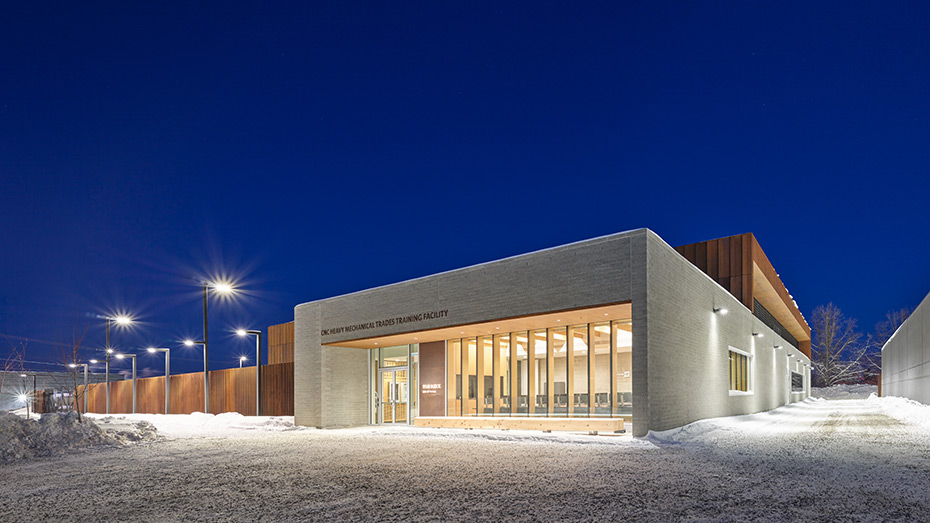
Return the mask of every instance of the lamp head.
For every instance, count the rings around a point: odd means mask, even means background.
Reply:
[[[232,294],[235,290],[232,284],[226,281],[219,281],[210,283],[214,290],[220,294]]]
[[[148,349],[147,347],[147,352],[152,353],[154,353],[158,351],[153,347],[149,347]]]
[[[716,313],[723,315],[727,314],[728,310],[727,308],[723,307],[718,307],[713,309],[713,312]]]
[[[126,356],[123,354],[116,354],[116,356],[114,356],[118,359],[124,359]]]
[[[240,356],[239,360],[242,362],[246,361],[247,359],[247,357],[245,356]]]
[[[68,364],[68,367],[72,368],[76,368],[77,366],[77,364],[71,363],[72,364]]]
[[[194,344],[193,340],[187,339],[189,340],[184,340],[184,345],[190,347],[194,345]]]
[[[122,325],[129,325],[133,323],[133,320],[129,317],[124,315],[120,315],[113,318],[116,322],[117,324]]]
[[[89,361],[88,359],[89,363],[94,364],[98,363],[98,360],[94,359],[90,359]]]
[[[236,332],[237,335],[241,337],[243,337],[247,335],[247,333],[245,329],[237,329]]]
[[[25,378],[27,377],[27,374],[20,374],[20,377]]]
[[[113,354],[114,352],[114,350],[110,348],[109,348],[105,351],[109,354]]]

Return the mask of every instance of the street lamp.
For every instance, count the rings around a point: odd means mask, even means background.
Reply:
[[[247,360],[247,357],[245,356],[240,356],[239,359],[239,368],[243,368],[242,367],[243,362]]]
[[[255,330],[238,329],[236,332],[240,337],[244,337],[248,335],[256,335],[256,415],[261,416],[261,364],[262,360],[261,351],[261,331]],[[240,368],[242,362],[243,356],[240,360]]]
[[[165,414],[169,414],[170,394],[170,348],[157,348],[151,347],[146,350],[150,353],[165,352],[165,387],[164,385],[165,393]]]
[[[29,376],[33,377],[33,394],[32,392],[33,403],[36,396],[36,374],[31,374],[21,373],[20,377],[24,378],[24,382],[23,385],[25,389],[25,379],[25,378]],[[26,403],[26,409],[27,419],[31,418],[30,417],[29,410],[28,394],[22,394],[21,397]]]
[[[234,294],[235,290],[231,284],[223,281],[214,282],[202,281],[203,297],[203,341],[197,343],[202,343],[203,347],[204,363],[204,397],[205,413],[210,413],[209,388],[208,351],[208,322],[207,318],[208,302],[208,288],[213,288],[216,293],[226,295]]]
[[[136,355],[124,354],[115,354],[118,359],[132,358],[132,413],[135,414],[136,412],[137,401],[136,362]]]
[[[206,343],[203,341],[196,341],[188,339],[183,342],[185,346],[192,347],[196,345],[200,345],[203,346],[204,358],[204,383],[205,381],[204,410],[206,414],[209,411],[208,388],[208,376],[207,365],[206,352],[207,354]]]
[[[84,413],[87,414],[88,398],[87,400],[88,392],[88,364],[78,364],[72,363],[67,365],[73,369],[79,367],[83,367],[84,379],[84,387],[83,391],[84,401]],[[95,360],[91,360],[91,362],[95,362]]]
[[[110,367],[110,355],[114,353],[110,343],[110,330],[111,322],[116,322],[118,326],[127,326],[132,324],[133,320],[129,317],[125,315],[119,315],[114,317],[110,316],[106,317],[106,362],[105,377],[106,399],[106,414],[110,414],[110,385],[109,381]]]

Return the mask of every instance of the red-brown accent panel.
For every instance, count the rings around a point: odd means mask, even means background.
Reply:
[[[445,416],[446,383],[445,372],[445,341],[436,342],[424,343],[419,344],[420,371],[419,382],[419,397],[420,401],[419,416]]]

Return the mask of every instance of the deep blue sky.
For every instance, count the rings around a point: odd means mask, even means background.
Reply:
[[[226,334],[237,325],[259,328],[292,320],[295,304],[609,233],[648,226],[673,245],[753,231],[808,318],[814,306],[833,300],[867,330],[889,310],[914,305],[930,290],[927,198],[930,187],[930,5],[925,2],[821,2],[643,3],[444,2],[156,3],[17,2],[4,4],[0,24],[0,334],[30,338],[28,360],[55,361],[55,341],[88,327],[84,344],[103,346],[103,322],[88,316],[124,309],[145,322],[133,331],[113,335],[118,347],[171,346],[177,371],[196,371],[198,352],[179,348],[178,339],[201,334],[201,304],[195,280],[203,274],[227,273],[240,279],[247,296],[236,305],[211,302],[212,367],[232,366],[252,346]],[[140,362],[161,372],[160,358]]]

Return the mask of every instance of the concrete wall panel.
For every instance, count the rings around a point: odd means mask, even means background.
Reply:
[[[917,308],[886,343],[882,350],[882,395],[904,397],[930,405],[930,294],[928,294]]]

